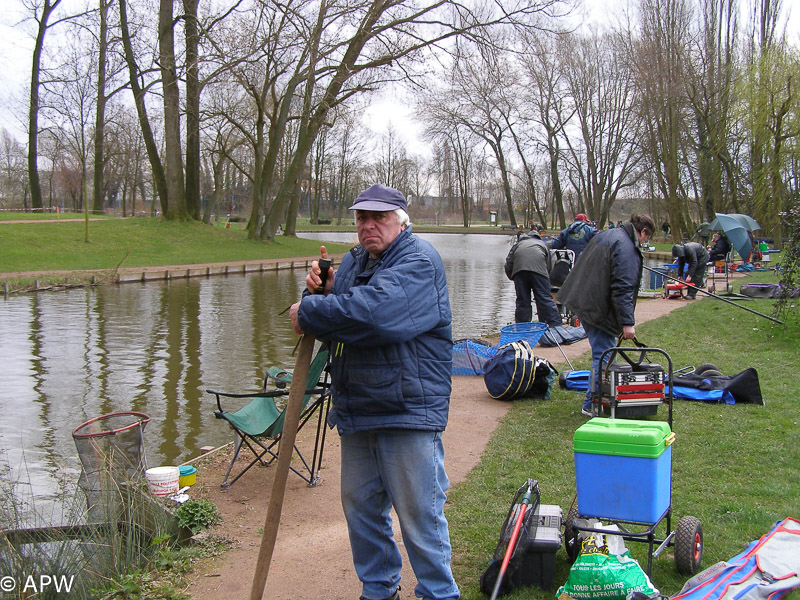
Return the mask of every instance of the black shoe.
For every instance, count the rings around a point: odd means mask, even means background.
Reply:
[[[400,598],[399,592],[401,588],[399,585],[395,592],[390,596],[383,600],[399,600]],[[359,600],[370,600],[366,598],[362,596],[361,595]]]

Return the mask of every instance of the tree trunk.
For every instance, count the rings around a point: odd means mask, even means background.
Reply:
[[[502,148],[499,143],[493,146],[493,149],[497,158],[502,180],[504,194],[509,214],[510,224],[516,227],[517,225],[514,209],[512,194],[508,172],[504,155]]]
[[[200,219],[200,100],[201,86],[199,81],[198,62],[198,48],[199,40],[197,22],[198,0],[183,0],[185,16],[186,56],[186,186],[185,192],[187,213],[194,219]]]
[[[94,139],[93,205],[93,212],[98,213],[103,212],[104,196],[104,168],[105,162],[104,139],[105,111],[107,98],[105,94],[107,58],[107,43],[108,27],[107,23],[108,11],[108,0],[99,0],[99,15],[100,19],[99,30],[98,78],[97,85],[97,100]]]
[[[151,167],[155,194],[160,199],[162,212],[166,213],[168,206],[168,194],[166,177],[150,123],[145,104],[145,92],[139,84],[139,70],[136,64],[128,28],[126,0],[119,0],[120,16],[120,25],[125,57],[129,72],[129,79],[132,93],[134,98],[145,147]],[[151,206],[151,212],[155,213],[155,198]]]
[[[41,67],[41,58],[43,50],[45,36],[48,29],[48,20],[62,0],[44,0],[34,47],[31,76],[29,112],[28,117],[28,170],[31,198],[31,209],[43,209],[42,195],[38,167],[38,122],[40,98],[39,94]]]
[[[185,195],[180,125],[180,99],[174,45],[174,33],[173,0],[160,0],[159,15],[159,57],[163,91],[166,180],[168,194],[164,216],[168,219],[183,219],[188,218]]]

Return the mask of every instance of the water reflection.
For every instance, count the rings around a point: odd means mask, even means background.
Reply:
[[[278,314],[299,297],[306,270],[297,270],[131,284],[12,297],[0,302],[0,415],[1,472],[4,461],[11,467],[11,479],[30,483],[37,497],[55,497],[64,487],[64,481],[76,482],[79,464],[71,430],[92,417],[118,411],[141,411],[152,417],[145,434],[149,465],[173,464],[197,455],[201,446],[226,444],[232,437],[227,427],[213,416],[213,397],[204,390],[249,391],[260,387],[264,369],[271,365],[293,365],[291,353],[297,340],[286,315]],[[453,337],[475,337],[496,331],[513,320],[514,286],[505,278],[502,267],[511,237],[456,234],[423,235],[437,247],[445,262],[454,317]],[[352,234],[317,234],[311,238],[351,242]]]

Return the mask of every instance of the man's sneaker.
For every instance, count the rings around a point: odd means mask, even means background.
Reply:
[[[591,411],[584,408],[582,408],[581,413],[583,415],[588,417],[592,417],[594,416],[592,412]]]

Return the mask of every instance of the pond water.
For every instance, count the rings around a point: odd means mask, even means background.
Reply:
[[[180,463],[199,454],[201,446],[224,444],[233,438],[228,426],[213,416],[215,405],[206,388],[240,392],[259,389],[265,368],[272,365],[293,366],[292,351],[297,341],[286,314],[278,314],[299,297],[306,271],[297,270],[140,283],[15,296],[0,301],[0,438],[0,476],[33,489],[37,498],[53,498],[77,479],[80,467],[71,431],[89,419],[117,411],[140,411],[152,417],[144,435],[149,466]],[[513,320],[514,292],[501,267],[510,246],[511,236],[464,234],[423,234],[441,253],[446,267],[453,314],[453,338],[482,336],[496,331]],[[351,242],[353,234],[308,234],[311,239]]]

